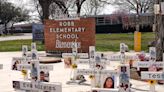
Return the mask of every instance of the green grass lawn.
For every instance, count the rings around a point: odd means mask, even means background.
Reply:
[[[31,46],[30,48],[32,41],[33,40],[15,40],[11,41],[0,41],[0,52],[9,51],[21,51],[22,49],[22,45],[28,45],[28,49],[30,50]],[[37,49],[40,51],[44,50],[44,45],[40,42],[36,42],[37,45]]]
[[[123,34],[97,34],[96,37],[96,50],[99,51],[119,51],[119,46],[120,46],[119,44],[123,42],[124,43],[128,45],[130,50],[133,50],[134,48],[134,34],[129,34],[125,33]],[[154,33],[150,32],[148,33],[144,33],[140,34],[142,35],[141,39],[142,37],[141,45],[142,43],[141,49],[145,51],[148,51],[148,47],[147,47],[149,42],[154,40]]]
[[[124,33],[126,34],[96,34],[96,50],[99,51],[119,51],[119,45],[122,41],[123,42],[128,45],[130,50],[133,50],[134,48],[134,34],[130,34]],[[0,52],[9,51],[21,51],[21,46],[24,45],[28,45],[30,50],[30,47],[32,40],[16,40],[12,41],[1,41],[0,44]],[[154,35],[151,31],[151,33],[142,33],[142,50],[147,51],[148,51],[148,47],[147,47],[149,42],[154,40]],[[44,45],[40,42],[36,42],[37,44],[37,48],[39,51],[43,51],[44,49]]]

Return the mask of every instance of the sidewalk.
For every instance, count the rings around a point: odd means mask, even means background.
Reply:
[[[32,34],[30,33],[23,33],[25,34],[12,36],[0,37],[0,41],[6,41],[11,40],[15,40],[28,39],[32,39]]]
[[[23,77],[19,71],[12,71],[11,68],[11,63],[12,57],[20,57],[22,53],[20,52],[0,52],[0,64],[3,64],[3,70],[0,70],[0,92],[16,92],[12,87],[12,81],[14,80],[18,80],[23,78]],[[64,63],[63,62],[59,63],[50,64],[54,66],[54,70],[50,72],[50,82],[61,82],[62,84],[62,92],[85,92],[90,90],[91,88],[90,86],[86,85],[67,85],[66,83],[69,79],[70,74],[70,70],[64,68]],[[149,87],[148,83],[140,81],[135,80],[131,80],[132,86],[134,88],[135,92],[148,92],[146,91],[141,91],[135,89],[148,90],[149,88]],[[164,85],[156,85],[156,92],[163,92],[164,90]],[[86,76],[87,82],[85,83],[90,84],[90,79],[87,77]],[[115,62],[111,62],[112,65],[116,65]],[[21,91],[16,91],[19,92]]]

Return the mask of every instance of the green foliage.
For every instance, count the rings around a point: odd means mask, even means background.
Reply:
[[[123,33],[121,34],[96,34],[96,50],[99,51],[119,51],[119,49],[120,43],[124,43],[128,45],[129,46],[129,50],[133,50],[134,48],[134,34],[131,34]],[[28,45],[30,50],[30,47],[32,40],[16,40],[12,41],[1,41],[0,44],[0,52],[5,51],[21,51],[21,46],[24,45]],[[154,40],[155,36],[154,37],[154,33],[150,32],[152,33],[142,33],[142,50],[144,51],[148,51],[148,43]],[[44,49],[44,45],[40,42],[36,42],[37,44],[37,48],[39,51],[43,51]]]
[[[122,34],[97,34],[96,37],[96,50],[99,51],[119,51],[119,49],[120,43],[124,43],[128,45],[129,49],[130,50],[134,50],[134,34],[130,34],[124,33]],[[142,44],[141,49],[144,51],[148,51],[148,46],[149,42],[153,41],[155,37],[153,33],[142,33],[142,38],[141,36],[142,41],[141,42]]]
[[[1,24],[4,24],[5,26],[5,31],[7,31],[7,24],[10,22],[14,23],[15,22],[19,22],[24,21],[29,19],[28,10],[23,10],[23,9],[19,7],[15,7],[13,4],[6,1],[2,2],[0,2],[0,20]]]
[[[21,51],[22,49],[22,45],[28,45],[28,48],[30,51],[32,40],[14,40],[12,41],[1,41],[0,44],[1,44],[0,47],[0,52],[9,51]],[[36,42],[37,48],[37,50],[42,51],[40,50],[44,50],[44,45],[40,42]]]

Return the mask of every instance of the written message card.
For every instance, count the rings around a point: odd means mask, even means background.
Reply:
[[[41,82],[37,82],[23,81],[13,81],[13,88],[20,90],[27,90],[40,91],[38,92],[42,91],[41,92],[45,91],[52,92],[62,92],[62,88],[60,83],[53,83]]]

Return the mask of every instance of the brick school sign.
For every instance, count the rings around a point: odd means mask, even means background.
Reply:
[[[79,20],[46,20],[45,23],[45,28],[44,32],[45,40],[45,48],[46,52],[50,53],[59,54],[63,53],[63,52],[67,53],[68,52],[72,52],[72,45],[75,40],[76,40],[78,48],[78,52],[88,53],[89,51],[89,46],[95,46],[95,19],[93,18],[82,18]]]

